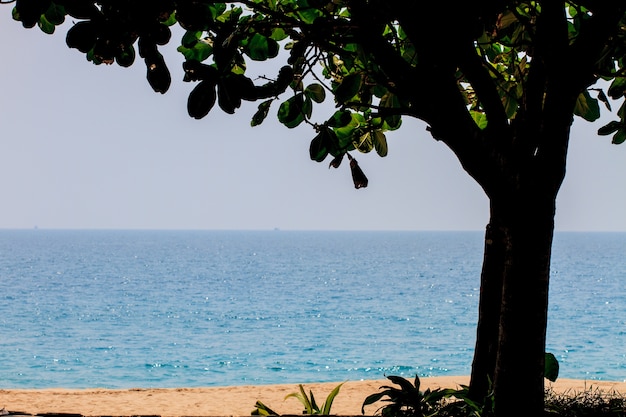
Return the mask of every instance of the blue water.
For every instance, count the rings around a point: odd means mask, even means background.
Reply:
[[[362,232],[98,231],[0,230],[0,388],[174,387],[321,382],[382,378],[390,374],[408,376],[469,375],[473,352],[483,245],[481,232]],[[557,233],[554,243],[547,350],[555,354],[561,365],[560,377],[626,381],[626,233]]]

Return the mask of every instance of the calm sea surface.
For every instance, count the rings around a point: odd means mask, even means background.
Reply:
[[[412,376],[469,375],[473,352],[483,245],[481,232],[344,232],[126,231],[5,231],[0,231],[0,388],[170,387],[215,386],[378,379],[390,374]],[[554,243],[547,350],[555,354],[561,363],[560,377],[626,381],[626,233],[557,233]]]

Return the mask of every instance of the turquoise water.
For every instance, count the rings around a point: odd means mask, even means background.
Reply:
[[[4,231],[0,231],[0,388],[170,387],[319,382],[382,378],[390,374],[411,376],[468,375],[472,360],[483,244],[481,232],[343,232],[127,231]],[[561,377],[625,381],[626,373],[626,233],[558,233],[555,238],[547,347],[561,363]]]

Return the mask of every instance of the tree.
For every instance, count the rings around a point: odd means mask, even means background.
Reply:
[[[251,126],[260,125],[274,107],[280,122],[290,129],[306,123],[315,131],[309,148],[311,159],[337,168],[347,157],[356,188],[367,187],[367,179],[353,155],[357,151],[387,155],[386,132],[401,128],[403,116],[424,120],[433,136],[452,150],[467,173],[482,187],[490,202],[490,220],[486,228],[477,337],[469,393],[479,400],[485,395],[492,380],[498,416],[516,415],[518,392],[524,391],[528,415],[542,414],[544,387],[543,370],[547,319],[549,275],[556,197],[565,175],[569,134],[574,115],[592,121],[599,117],[601,104],[611,110],[610,100],[622,100],[615,120],[598,131],[618,144],[626,141],[626,68],[626,3],[584,0],[567,2],[551,1],[409,2],[394,0],[252,0],[233,2],[202,0],[123,1],[119,0],[16,0],[12,15],[27,28],[37,26],[49,34],[70,15],[74,22],[65,39],[69,47],[80,50],[93,64],[133,65],[139,53],[146,66],[147,80],[155,92],[166,93],[172,76],[158,47],[170,42],[172,25],[178,24],[184,31],[178,50],[185,56],[184,79],[192,84],[187,107],[190,117],[202,119],[217,105],[223,112],[234,114],[244,101],[259,101]],[[283,64],[272,78],[251,78],[247,66],[273,60]],[[323,123],[313,123],[312,111],[322,109],[329,93],[337,107]],[[611,82],[606,92],[596,85],[600,79]]]

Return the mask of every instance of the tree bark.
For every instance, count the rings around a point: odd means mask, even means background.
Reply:
[[[520,393],[524,393],[524,407],[530,416],[543,414],[544,388],[544,365],[548,302],[549,273],[554,224],[554,205],[555,196],[545,196],[540,193],[528,198],[515,212],[517,217],[504,222],[502,228],[503,244],[506,250],[503,279],[498,348],[493,386],[496,406],[496,416],[514,416],[519,407]],[[509,207],[506,211],[510,213],[513,209]]]
[[[474,357],[472,365],[471,380],[469,395],[474,401],[483,401],[489,392],[495,372],[500,316],[500,305],[502,294],[502,284],[505,250],[499,226],[490,224],[486,228],[482,271],[481,276],[478,323]]]
[[[476,400],[482,400],[489,391],[491,378],[497,416],[517,415],[522,393],[525,412],[529,415],[542,415],[544,403],[544,363],[548,302],[549,273],[554,224],[555,202],[556,195],[541,187],[531,187],[530,192],[516,191],[491,196],[491,218],[485,236],[485,253],[481,281],[481,293],[476,347],[470,386],[470,396]]]

